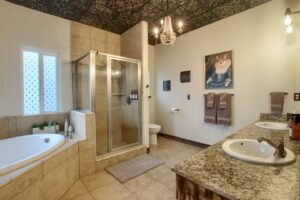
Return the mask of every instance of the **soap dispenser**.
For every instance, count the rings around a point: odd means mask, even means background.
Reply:
[[[289,121],[289,137],[294,140],[300,140],[300,125],[298,122],[297,124],[296,116],[292,116],[292,117]]]

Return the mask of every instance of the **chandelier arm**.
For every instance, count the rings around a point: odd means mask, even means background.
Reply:
[[[296,11],[291,14],[295,15],[293,14],[299,14],[300,12],[300,10]]]

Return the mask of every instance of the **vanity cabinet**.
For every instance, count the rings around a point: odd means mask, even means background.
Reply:
[[[229,200],[229,199],[222,196],[203,187],[177,174],[176,177],[176,196],[177,200]]]

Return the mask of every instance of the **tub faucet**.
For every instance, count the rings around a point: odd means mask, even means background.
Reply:
[[[56,126],[57,125],[55,121],[54,120],[50,120],[52,121],[49,121],[48,125],[49,129],[52,125],[54,125],[55,133],[59,133],[59,132]]]
[[[50,120],[48,123],[48,127],[52,126],[54,124],[54,120]]]
[[[274,153],[274,157],[279,158],[285,158],[287,153],[286,152],[284,146],[284,140],[282,139],[280,140],[278,145],[276,145],[270,140],[263,137],[261,137],[256,140],[259,142],[265,141],[268,145],[269,145],[276,149],[276,151]]]

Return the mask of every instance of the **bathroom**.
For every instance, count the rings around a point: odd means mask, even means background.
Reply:
[[[297,113],[300,113],[299,53],[300,47],[300,0],[214,1],[104,1],[100,0],[78,1],[5,0],[0,2],[0,92],[0,200],[30,199],[95,200],[100,199],[113,200],[160,199],[164,200],[207,199],[300,199],[300,145]],[[226,80],[221,87],[217,84],[210,64],[212,60],[229,66]],[[258,159],[242,153],[242,147],[247,148],[252,145],[262,151],[254,151],[263,159]],[[168,26],[170,14],[175,37],[165,37],[161,34]],[[226,112],[216,106],[227,93]],[[284,152],[279,149],[281,138],[285,147]],[[208,105],[213,94],[213,107]],[[278,100],[280,112],[274,112],[278,107]]]

